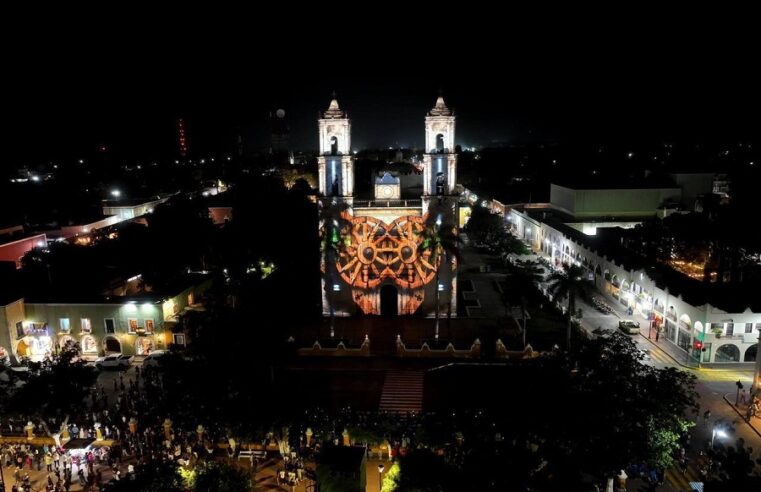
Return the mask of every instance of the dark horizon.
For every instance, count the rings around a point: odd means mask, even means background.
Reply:
[[[700,75],[699,71],[668,70],[658,79],[638,70],[583,69],[576,74],[558,69],[562,76],[554,75],[550,67],[529,74],[489,72],[475,66],[469,78],[406,75],[402,69],[389,68],[383,76],[338,76],[319,79],[315,72],[268,78],[264,83],[253,73],[240,78],[230,74],[145,78],[140,70],[128,75],[92,70],[50,86],[38,80],[16,80],[15,96],[4,113],[6,142],[0,166],[4,168],[91,156],[104,143],[115,157],[138,160],[176,158],[176,119],[183,116],[188,128],[191,155],[199,156],[234,152],[236,135],[242,135],[247,152],[268,148],[270,134],[269,113],[283,108],[290,131],[290,149],[311,150],[317,147],[317,115],[328,106],[333,90],[352,119],[353,148],[420,147],[424,139],[423,119],[441,90],[458,117],[457,143],[467,147],[541,142],[616,143],[636,144],[649,141],[730,142],[757,138],[761,133],[759,121],[760,95],[752,90],[752,79]]]

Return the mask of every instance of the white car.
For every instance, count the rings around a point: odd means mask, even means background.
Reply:
[[[619,328],[624,332],[631,335],[635,335],[640,333],[640,323],[632,320],[620,320],[619,323]]]
[[[95,367],[99,370],[110,368],[124,369],[129,368],[133,359],[133,356],[118,354],[113,354],[104,357],[100,357],[95,360]]]
[[[160,364],[160,360],[166,353],[166,351],[161,350],[152,351],[151,353],[144,358],[143,363],[143,367],[155,367]]]

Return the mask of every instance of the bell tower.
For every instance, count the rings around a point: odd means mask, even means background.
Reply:
[[[328,109],[322,114],[318,121],[319,127],[319,155],[318,159],[319,191],[322,196],[347,197],[352,197],[354,189],[354,179],[353,158],[351,152],[351,124],[347,114],[340,108],[335,93]]]
[[[424,170],[424,180],[423,193],[424,197],[440,196],[448,196],[454,193],[456,181],[456,170],[457,158],[454,147],[455,127],[455,119],[454,112],[446,106],[443,96],[439,96],[433,109],[429,111],[425,118],[425,152],[423,160]]]

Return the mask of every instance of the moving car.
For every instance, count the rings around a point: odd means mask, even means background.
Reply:
[[[143,367],[155,367],[160,364],[160,360],[166,353],[166,351],[160,350],[153,351],[143,359]]]
[[[125,369],[129,368],[133,359],[133,356],[118,354],[114,354],[103,357],[100,357],[95,360],[95,367],[99,370],[107,369],[108,368]]]
[[[632,320],[620,320],[619,323],[619,329],[628,334],[640,334],[640,326],[639,322],[636,322]]]

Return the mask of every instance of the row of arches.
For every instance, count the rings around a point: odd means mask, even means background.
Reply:
[[[715,362],[719,363],[726,362],[755,362],[757,358],[758,347],[758,343],[752,345],[745,350],[742,360],[740,358],[740,348],[736,345],[729,343],[720,346],[716,349]]]
[[[557,249],[564,257],[563,262],[573,261],[579,263],[593,273],[595,282],[598,278],[603,279],[622,291],[627,292],[632,290],[633,284],[628,278],[622,278],[617,274],[612,272],[601,263],[596,263],[585,256],[580,252],[572,250],[569,244],[559,245],[556,239],[548,237],[544,240],[548,250],[552,251],[556,244]],[[665,306],[662,300],[652,297],[652,309],[669,315],[669,319],[675,321],[672,325],[673,343],[677,343],[679,328],[695,333],[704,333],[704,328],[700,321],[692,322],[690,316],[685,313],[679,315],[672,306]],[[744,348],[732,343],[726,343],[715,348],[715,352],[713,356],[713,361],[718,363],[729,362],[755,362],[757,358],[758,347],[757,343]],[[689,340],[680,340],[689,346]]]
[[[84,355],[93,355],[98,354],[100,347],[105,354],[116,353],[121,353],[123,348],[122,343],[116,336],[110,335],[105,336],[100,345],[93,335],[84,335],[78,343],[71,335],[63,335],[58,338],[57,347],[59,350],[71,342],[78,344],[81,350]],[[31,337],[20,340],[16,346],[16,353],[19,358],[26,357],[40,356],[53,351],[53,347],[48,338],[44,339]],[[136,355],[146,355],[154,350],[154,343],[151,337],[137,337],[134,347]],[[10,356],[3,347],[0,351],[0,359]]]

